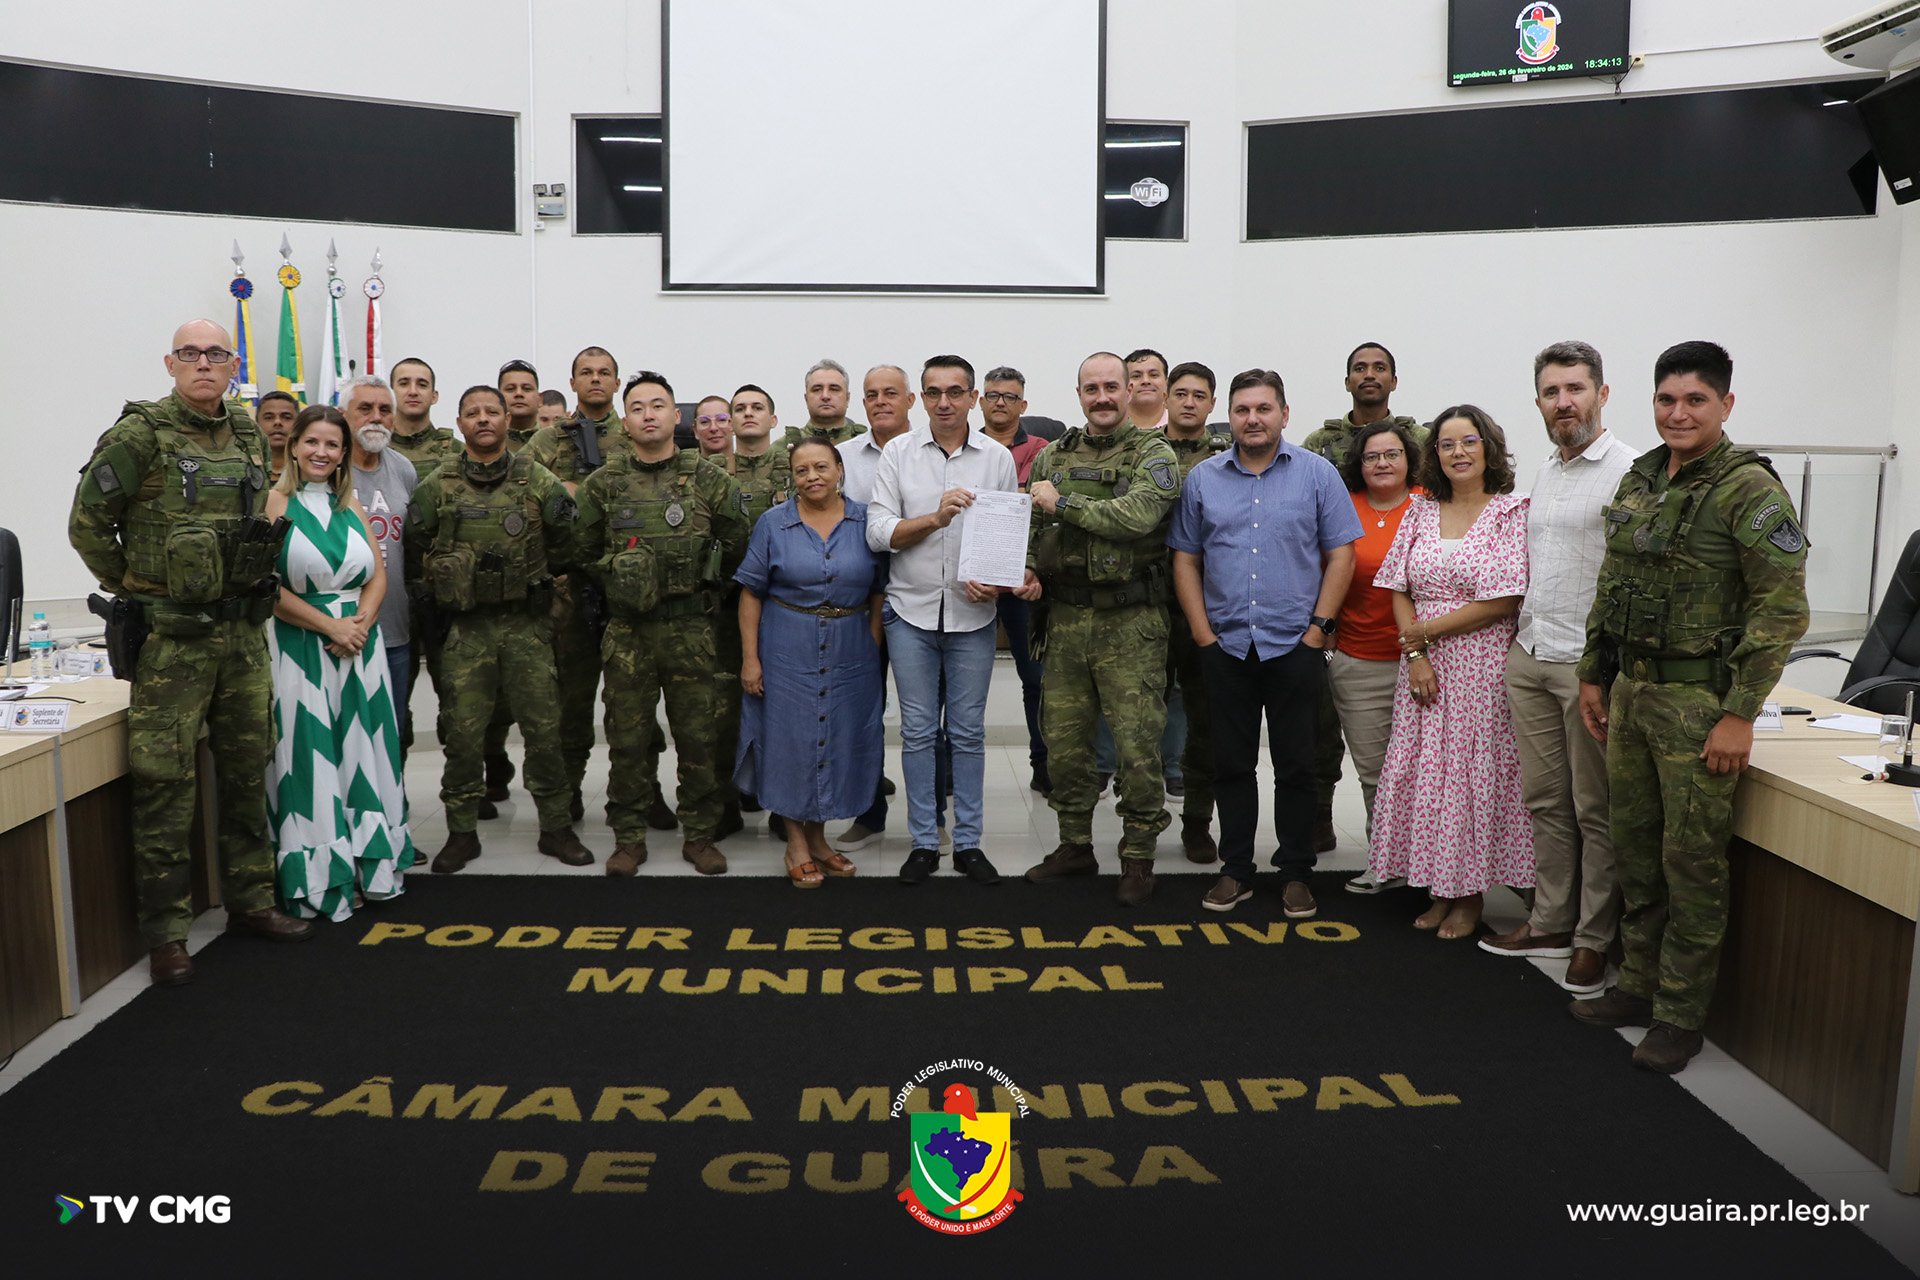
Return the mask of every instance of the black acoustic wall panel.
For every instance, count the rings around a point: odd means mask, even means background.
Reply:
[[[1640,97],[1622,96],[1506,107],[1248,126],[1247,233],[1251,240],[1443,232],[1744,221],[1872,215],[1876,203],[1866,133],[1848,100],[1864,88],[1857,82]]]
[[[1870,136],[1875,155],[1897,203],[1905,204],[1920,198],[1920,69],[1915,69],[1892,79],[1863,96],[1856,104]]]
[[[498,231],[515,230],[515,124],[513,116],[156,80],[0,62],[0,199],[161,211]]]

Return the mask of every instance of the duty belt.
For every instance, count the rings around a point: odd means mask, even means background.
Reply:
[[[825,605],[809,607],[796,606],[776,597],[769,597],[773,603],[791,611],[815,616],[825,619],[835,619],[862,615],[868,613],[868,607],[864,606],[843,608]]]
[[[139,598],[145,609],[147,621],[150,625],[156,615],[169,614],[202,617],[214,622],[244,621],[249,620],[257,601],[265,597],[255,596],[232,596],[197,605],[178,604],[165,597]]]
[[[1144,579],[1119,584],[1095,586],[1076,586],[1047,582],[1044,586],[1043,598],[1052,603],[1099,610],[1156,603],[1151,584]]]
[[[1644,683],[1705,684],[1714,682],[1718,665],[1713,659],[1702,657],[1674,657],[1670,658],[1634,657],[1622,653],[1620,660],[1620,674]]]
[[[710,604],[704,592],[697,592],[688,595],[666,599],[639,616],[637,620],[648,622],[666,621],[710,612]]]

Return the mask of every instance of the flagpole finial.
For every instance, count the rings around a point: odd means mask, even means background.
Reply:
[[[235,265],[236,275],[244,275],[244,255],[236,239],[233,243],[232,252],[229,257]]]
[[[376,252],[372,260],[372,270],[374,274],[378,275],[382,269],[382,257],[379,248],[376,248]]]
[[[338,255],[334,241],[330,239],[326,257],[328,261],[328,272],[330,276],[337,274],[337,268],[336,263]]]
[[[283,260],[290,261],[292,251],[290,243],[285,233],[283,231],[282,241],[278,251],[283,258]]]

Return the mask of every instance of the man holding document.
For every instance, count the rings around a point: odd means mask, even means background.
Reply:
[[[935,742],[944,691],[946,727],[953,753],[954,867],[981,884],[997,884],[998,874],[979,847],[983,820],[985,706],[994,663],[998,585],[966,579],[961,566],[972,506],[984,498],[1005,521],[996,499],[1020,500],[1015,463],[1005,446],[970,427],[968,417],[978,397],[973,366],[958,355],[929,358],[923,370],[921,397],[930,421],[887,443],[875,474],[867,526],[868,546],[876,552],[892,551],[886,632],[901,709],[902,764],[912,850],[899,875],[905,884],[918,884],[937,868],[940,858],[935,787]],[[988,536],[969,558],[991,572],[995,538]],[[1038,583],[1022,572],[1017,589],[1024,599],[1039,595]]]
[[[1097,871],[1090,824],[1098,795],[1093,745],[1097,720],[1104,712],[1117,746],[1117,809],[1123,824],[1118,902],[1136,906],[1151,896],[1156,838],[1167,826],[1159,742],[1165,722],[1164,696],[1168,625],[1166,608],[1173,595],[1165,537],[1182,481],[1178,458],[1161,433],[1128,422],[1127,367],[1118,355],[1101,351],[1081,362],[1076,387],[1087,421],[1038,454],[1028,475],[1033,524],[1029,560],[1043,586],[1044,619],[1035,621],[1036,656],[1045,655],[1043,713],[1060,844],[1025,876],[1034,883]]]

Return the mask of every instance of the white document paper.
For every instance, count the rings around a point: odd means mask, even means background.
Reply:
[[[1880,718],[1847,714],[1837,714],[1830,716],[1812,719],[1810,723],[1817,727],[1878,737],[1881,723]]]
[[[1885,763],[1880,757],[1873,755],[1864,755],[1854,756],[1842,755],[1838,757],[1843,761],[1863,771],[1879,775],[1885,767]]]
[[[1031,497],[1023,493],[1000,491],[975,491],[973,504],[964,510],[958,569],[960,580],[1016,589],[1024,584],[1030,524]]]

